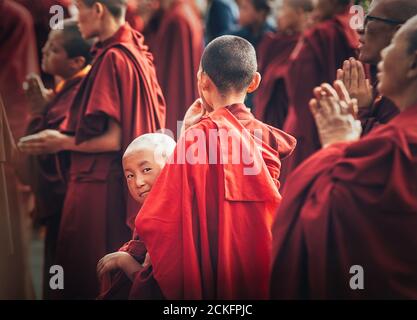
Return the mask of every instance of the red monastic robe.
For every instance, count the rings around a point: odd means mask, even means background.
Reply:
[[[69,116],[61,127],[63,131],[75,134],[77,144],[101,135],[107,130],[108,122],[111,118],[120,124],[122,131],[122,149],[118,152],[106,152],[97,154],[72,152],[69,179],[62,217],[57,248],[57,262],[63,266],[66,273],[65,289],[62,293],[62,298],[95,298],[98,294],[98,283],[96,273],[96,266],[100,258],[110,252],[114,252],[131,237],[133,212],[138,209],[138,205],[129,198],[121,164],[122,154],[131,141],[142,134],[156,131],[164,126],[165,118],[165,105],[163,96],[157,81],[151,56],[143,42],[143,37],[126,23],[113,36],[95,47],[95,56],[91,71],[81,84],[80,89],[74,100]]]
[[[243,104],[238,104],[217,110],[188,130],[180,139],[169,162],[162,171],[136,219],[136,231],[149,253],[155,279],[164,297],[168,299],[265,299],[268,295],[271,254],[271,223],[281,199],[279,188],[280,159],[291,153],[295,145],[295,139],[281,131],[258,121]],[[243,156],[231,161],[230,157],[238,145],[237,150],[250,155],[251,159],[242,160]],[[140,289],[134,281],[130,294],[133,298]],[[220,132],[231,134],[229,140],[215,137]],[[258,169],[252,174],[247,171],[249,167]]]
[[[291,64],[286,81],[287,90],[290,102],[287,118],[284,124],[284,130],[297,138],[297,148],[291,157],[283,162],[282,178],[284,183],[287,176],[305,159],[321,147],[315,123],[309,108],[309,102],[313,95],[313,88],[325,82],[332,83],[336,78],[337,69],[341,67],[344,60],[356,56],[356,49],[358,45],[358,37],[356,33],[349,25],[350,14],[343,14],[321,23],[306,32],[291,56]]]
[[[299,38],[299,34],[289,35],[279,33],[275,34],[266,34],[262,41],[258,46],[259,72],[261,73],[262,79],[260,86],[254,95],[254,115],[260,120],[268,124],[278,128],[282,128],[288,111],[288,98],[284,80],[288,70],[289,58],[291,53],[296,45]]]
[[[197,75],[204,44],[204,39],[202,23],[193,6],[184,0],[176,0],[163,14],[155,41],[151,45],[155,59],[155,63],[158,77],[160,83],[166,100],[167,108],[167,128],[177,134],[177,121],[182,121],[186,111],[191,104],[198,98],[197,81]]]
[[[17,139],[23,136],[29,120],[28,106],[22,86],[28,74],[32,72],[38,73],[39,69],[36,48],[36,41],[33,22],[32,18],[27,10],[15,1],[5,0],[0,2],[0,13],[2,18],[0,20],[0,60],[2,63],[0,70],[0,92],[3,98],[7,116],[14,138]]]
[[[44,253],[44,268],[43,295],[46,300],[51,297],[49,282],[50,275],[49,270],[51,266],[55,264],[55,254],[62,209],[66,191],[66,183],[69,166],[69,152],[61,152],[53,156],[52,154],[27,157],[27,171],[26,175],[29,183],[35,195],[35,214],[34,218],[40,223],[46,226],[45,244]],[[61,83],[56,90],[56,94],[52,100],[46,107],[44,113],[33,116],[28,127],[27,134],[33,134],[46,129],[58,129],[60,125],[67,115],[73,100],[78,90],[82,80],[86,75],[90,67],[90,65],[75,75],[73,78]]]
[[[271,282],[271,298],[298,299],[368,299],[417,298],[417,257],[414,253],[417,249],[417,238],[415,234],[417,221],[417,105],[401,113],[387,124],[380,126],[357,142],[336,144],[323,149],[304,162],[290,177],[283,198],[273,229],[273,268]],[[362,266],[364,274],[364,290],[352,290],[350,285],[351,279],[357,272],[350,273],[350,268],[355,265]]]

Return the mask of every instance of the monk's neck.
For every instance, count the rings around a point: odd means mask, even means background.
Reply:
[[[220,96],[216,98],[212,100],[214,101],[213,102],[211,106],[213,110],[214,111],[219,109],[225,107],[236,104],[244,104],[245,99],[245,95],[236,95],[232,96],[224,97]]]
[[[391,99],[401,111],[403,111],[410,107],[416,106],[417,104],[417,84],[408,88],[397,97]]]
[[[98,36],[100,42],[102,42],[112,37],[125,23],[125,18],[120,18],[122,19],[107,19],[107,20],[103,22],[100,34]]]

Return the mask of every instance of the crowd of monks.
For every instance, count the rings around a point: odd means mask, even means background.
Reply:
[[[40,231],[44,242],[42,299],[417,299],[417,237],[413,236],[417,227],[417,2],[413,0],[375,0],[354,2],[350,0],[74,0],[0,0],[0,267],[0,299],[35,299],[29,257],[31,233]],[[51,284],[52,266],[63,267],[63,286]],[[62,8],[62,28],[51,24],[55,4]],[[238,161],[227,161],[235,152],[227,141],[237,142],[242,152]],[[213,132],[217,134],[215,145],[211,137]],[[361,272],[352,275],[352,266]]]

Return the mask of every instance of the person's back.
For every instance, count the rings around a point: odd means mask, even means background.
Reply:
[[[198,77],[201,98],[192,105],[185,117],[185,131],[179,141],[171,159],[162,172],[136,219],[136,230],[148,250],[152,264],[154,277],[166,299],[210,299],[267,298],[271,243],[270,230],[275,208],[279,205],[281,198],[278,189],[280,159],[291,153],[295,144],[294,138],[255,119],[243,102],[247,92],[253,92],[258,86],[260,81],[254,48],[244,39],[233,36],[223,36],[212,41],[204,52]],[[219,68],[219,61],[228,61],[225,68]]]

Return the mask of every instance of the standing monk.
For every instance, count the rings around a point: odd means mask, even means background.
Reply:
[[[152,132],[163,127],[165,118],[165,108],[164,99],[156,78],[152,57],[143,43],[143,36],[132,29],[125,21],[126,0],[78,0],[76,3],[79,10],[78,23],[83,37],[87,39],[98,37],[98,42],[95,46],[92,69],[83,81],[72,105],[69,115],[61,126],[61,130],[67,134],[52,130],[46,130],[26,139],[20,146],[33,153],[55,153],[62,150],[71,150],[71,165],[69,171],[69,179],[57,245],[57,263],[63,266],[65,274],[65,289],[60,292],[62,298],[91,299],[98,295],[98,282],[96,276],[97,261],[106,254],[116,250],[131,237],[133,212],[138,210],[138,205],[128,198],[127,187],[124,182],[121,161],[121,153],[135,137],[148,132]]]
[[[160,174],[136,219],[136,231],[148,251],[155,279],[164,297],[168,299],[264,299],[268,297],[271,245],[271,223],[281,199],[279,188],[280,159],[291,153],[295,144],[294,138],[255,119],[243,103],[247,93],[256,90],[260,81],[254,47],[245,39],[234,36],[222,36],[212,41],[204,51],[198,76],[198,86],[201,98],[191,106],[185,117],[185,131],[180,138],[172,156]],[[132,290],[140,290],[135,280]]]
[[[289,57],[297,43],[301,34],[306,27],[312,7],[312,0],[285,0],[277,15],[278,33],[266,33],[257,50],[259,62],[259,71],[262,76],[262,81],[258,90],[254,95],[254,113],[256,117],[262,121],[278,128],[282,128],[288,111],[288,99],[284,79],[288,70]]]
[[[394,37],[391,44],[382,51],[382,61],[378,66],[378,91],[393,101],[400,108],[400,114],[386,124],[380,126],[358,141],[348,142],[359,138],[362,126],[356,124],[351,114],[350,98],[340,81],[335,84],[337,92],[327,84],[315,91],[319,101],[313,101],[311,106],[316,119],[322,143],[326,147],[303,163],[290,178],[273,229],[273,267],[271,283],[272,298],[299,299],[417,299],[417,239],[416,235],[417,221],[417,17],[414,17],[402,27]]]
[[[187,0],[160,0],[163,11],[155,45],[154,54],[157,73],[166,101],[167,107],[167,123],[166,127],[171,130],[175,135],[177,132],[177,121],[181,121],[184,117],[187,106],[189,106],[194,102],[198,95],[196,81],[196,76],[204,44],[204,38],[202,22],[195,9]]]
[[[314,88],[324,82],[332,83],[336,78],[336,72],[345,59],[354,56],[359,43],[357,33],[350,26],[349,8],[351,4],[351,0],[317,0],[313,14],[318,22],[314,27],[306,31],[302,39],[292,54],[291,59],[291,64],[286,82],[290,104],[287,117],[283,129],[297,138],[297,148],[292,156],[283,163],[283,175],[284,183],[287,176],[305,159],[320,148],[320,142],[318,138],[316,125],[308,107],[309,100],[313,97],[312,92]]]
[[[417,2],[413,0],[374,0],[371,4],[368,14],[365,19],[364,28],[359,30],[360,39],[359,54],[359,62],[353,58],[344,62],[342,69],[338,70],[337,78],[343,81],[349,92],[352,97],[358,99],[359,117],[363,125],[363,135],[369,133],[372,129],[380,124],[386,123],[400,112],[392,101],[380,95],[377,89],[376,67],[381,59],[381,51],[389,45],[396,31],[410,18],[417,14]],[[367,63],[370,67],[371,75],[370,80],[366,79],[364,68],[362,63]]]

